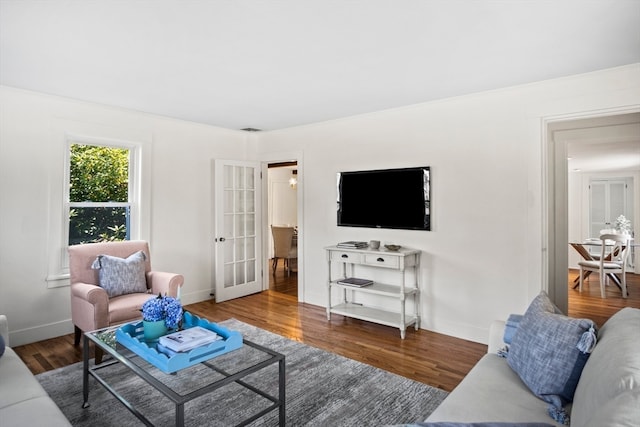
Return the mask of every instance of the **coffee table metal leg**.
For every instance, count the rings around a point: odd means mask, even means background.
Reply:
[[[82,407],[85,408],[89,407],[90,405],[88,401],[89,387],[88,383],[89,371],[89,339],[83,334],[83,403]]]
[[[286,404],[285,406],[286,392],[285,388],[286,382],[285,368],[286,366],[284,358],[279,361],[279,398],[280,402],[279,413],[279,426],[286,426]]]
[[[176,427],[184,427],[184,404],[176,404],[176,419],[175,423]]]

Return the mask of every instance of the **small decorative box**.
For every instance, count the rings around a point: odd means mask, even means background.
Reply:
[[[232,331],[215,323],[210,322],[186,311],[183,317],[183,329],[199,326],[211,330],[220,335],[223,339],[208,344],[183,353],[168,352],[156,343],[147,343],[144,338],[142,321],[126,324],[116,330],[117,341],[165,373],[172,373],[240,348],[243,343],[242,335],[236,331]]]

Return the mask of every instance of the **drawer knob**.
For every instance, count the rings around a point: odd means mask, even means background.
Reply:
[[[341,257],[344,258],[348,258],[348,255],[346,254],[342,254]]]
[[[386,261],[382,258],[380,257],[376,259],[378,260],[376,261],[381,262],[382,262]]]

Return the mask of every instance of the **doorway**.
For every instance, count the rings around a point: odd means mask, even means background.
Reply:
[[[568,295],[567,272],[569,267],[577,261],[568,242],[572,240],[584,240],[591,235],[590,224],[588,183],[593,175],[624,176],[632,176],[634,182],[632,215],[634,224],[640,224],[638,205],[640,201],[638,194],[639,184],[638,164],[632,164],[628,160],[640,158],[640,142],[638,138],[640,126],[640,114],[637,109],[631,111],[607,112],[600,114],[583,115],[568,119],[547,120],[545,124],[547,157],[546,216],[547,253],[546,264],[549,294],[563,312],[568,312]],[[578,166],[577,160],[583,162]]]
[[[298,268],[299,264],[298,237],[298,161],[284,161],[282,162],[268,163],[267,172],[267,215],[269,228],[268,237],[268,254],[265,264],[269,271],[269,290],[289,295],[298,298]],[[285,242],[291,246],[291,254],[296,256],[289,259],[277,258],[275,252],[274,235],[271,231],[271,226],[289,227],[293,229],[293,236],[290,242]]]

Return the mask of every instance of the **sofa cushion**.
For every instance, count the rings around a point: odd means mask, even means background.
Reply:
[[[143,251],[138,251],[131,255],[126,259],[107,255],[99,255],[92,265],[92,269],[99,270],[99,283],[101,287],[105,289],[110,298],[122,295],[134,293],[143,293],[147,292],[145,272],[145,264],[146,256]]]
[[[487,422],[468,423],[452,422],[419,422],[421,423],[399,425],[394,427],[555,427],[552,425],[547,423],[527,422]]]
[[[0,409],[0,426],[5,427],[45,426],[48,427],[71,427],[71,423],[67,419],[57,405],[47,396],[42,396],[17,403]]]
[[[0,409],[13,405],[17,403],[38,397],[48,397],[46,392],[35,378],[27,367],[13,349],[6,347],[5,354],[0,360]]]
[[[431,422],[464,422],[468,423],[481,422],[536,422],[557,425],[547,414],[546,410],[547,404],[532,393],[508,365],[505,359],[495,354],[485,354],[462,381],[431,414],[426,421]]]
[[[625,308],[619,311],[604,324],[599,333],[598,343],[583,371],[576,390],[571,416],[573,426],[628,426],[637,425],[640,415],[640,309],[632,308]]]
[[[588,352],[583,352],[576,348],[584,333],[591,330],[595,333],[593,321],[586,319],[575,319],[559,314],[557,308],[543,291],[534,299],[525,313],[513,338],[507,357],[508,363],[533,393],[554,406],[550,410],[550,414],[556,413],[567,403],[572,401],[580,375],[589,356]],[[562,410],[559,416],[563,416]]]

